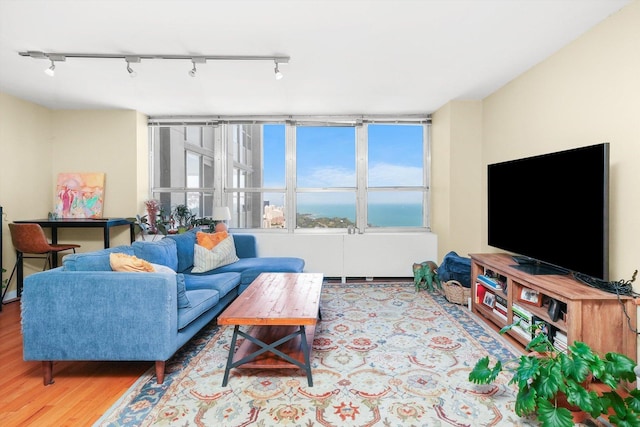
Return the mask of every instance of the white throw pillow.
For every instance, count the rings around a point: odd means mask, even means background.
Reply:
[[[237,262],[239,259],[236,254],[233,236],[230,235],[219,243],[211,250],[197,244],[194,247],[194,266],[191,273],[201,273],[209,271],[222,266]]]

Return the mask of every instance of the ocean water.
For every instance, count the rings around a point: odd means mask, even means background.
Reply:
[[[370,204],[368,212],[368,223],[377,227],[399,226],[404,227],[418,227],[422,226],[422,204]],[[303,214],[310,214],[317,218],[322,217],[331,217],[347,218],[354,222],[356,218],[356,209],[354,205],[344,204],[329,204],[325,205],[315,204],[298,204],[298,213]]]

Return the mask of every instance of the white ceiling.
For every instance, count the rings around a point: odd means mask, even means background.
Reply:
[[[483,98],[555,52],[633,0],[322,0],[234,0],[155,0],[0,0],[0,91],[55,109],[133,109],[149,115],[274,115],[411,114],[430,113],[451,100]],[[275,81],[272,62],[233,62],[211,61],[199,66],[195,79],[186,74],[192,65],[189,60],[151,60],[132,65],[139,75],[129,78],[124,60],[71,59],[57,64],[54,78],[42,73],[50,62],[17,55],[29,50],[50,52],[203,55],[290,55],[290,63],[280,67],[285,79]]]

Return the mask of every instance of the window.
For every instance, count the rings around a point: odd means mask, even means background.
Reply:
[[[402,123],[353,121],[339,123],[297,122],[289,118],[269,122],[249,120],[181,125],[157,122],[150,125],[152,157],[152,198],[158,199],[166,212],[178,204],[186,204],[199,216],[205,217],[211,214],[213,206],[229,206],[232,213],[231,228],[297,231],[356,228],[361,232],[370,231],[428,229],[429,155],[428,118],[408,120]]]
[[[200,217],[210,216],[213,208],[214,169],[213,164],[213,141],[214,135],[213,128],[198,126],[159,126],[150,128],[150,146],[153,154],[151,198],[159,200],[162,210],[168,215],[176,205],[185,204],[192,212]]]
[[[424,127],[417,125],[377,125],[373,124],[368,126],[367,150],[368,154],[367,173],[367,227],[419,227],[423,225],[427,194],[425,158]]]
[[[304,127],[296,127],[295,149],[296,153],[296,228],[345,228],[356,225],[356,127]]]
[[[233,153],[228,166],[232,172],[225,187],[229,189],[222,198],[232,211],[231,226],[241,228],[271,228],[282,229],[286,227],[285,204],[286,178],[285,165],[285,124],[248,125],[244,124],[229,124],[226,148]]]

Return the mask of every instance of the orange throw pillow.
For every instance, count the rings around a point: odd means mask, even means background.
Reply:
[[[196,236],[197,240],[197,244],[209,250],[212,249],[226,238],[228,237],[228,233],[225,231],[221,232],[211,233],[197,232]]]
[[[154,272],[155,270],[153,266],[148,262],[144,260],[131,255],[127,255],[122,253],[110,253],[110,265],[113,271],[124,272]]]

